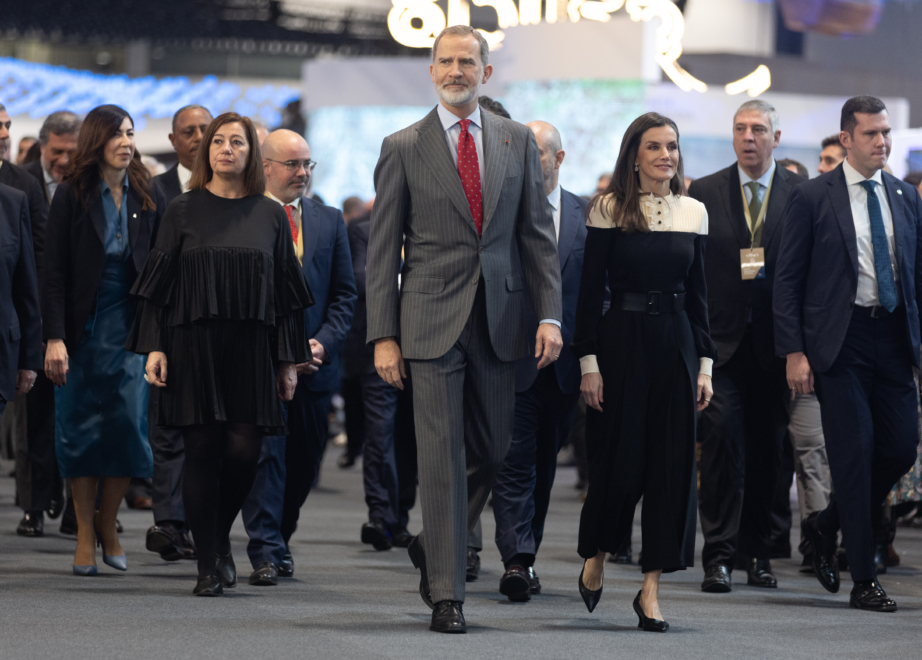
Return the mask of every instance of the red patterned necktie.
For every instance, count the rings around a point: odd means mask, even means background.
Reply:
[[[291,230],[292,237],[295,244],[297,244],[298,238],[298,228],[293,215],[294,211],[294,206],[290,205],[284,205],[283,207],[285,211],[288,218]]]
[[[475,142],[468,128],[471,123],[470,119],[462,119],[460,123],[461,129],[458,146],[458,168],[460,179],[468,201],[473,219],[479,235],[482,235],[483,207],[479,163]]]

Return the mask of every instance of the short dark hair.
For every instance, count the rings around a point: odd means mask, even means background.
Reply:
[[[822,140],[821,145],[821,150],[829,146],[837,146],[844,149],[838,134],[837,134],[826,137]]]
[[[805,166],[794,159],[786,158],[777,161],[777,165],[778,165],[786,169],[791,166],[793,166],[798,174],[807,178],[809,178],[809,172]]]
[[[204,110],[213,120],[213,116],[209,110],[203,106],[198,104],[191,104],[182,107],[175,112],[172,119],[172,131],[175,132],[176,128],[176,124],[181,114],[189,110],[199,109]]]
[[[903,181],[917,188],[922,182],[922,172],[911,172],[904,176]]]
[[[511,116],[501,103],[487,96],[480,96],[478,100],[480,107],[493,114],[503,117],[507,119],[511,119]]]
[[[870,96],[857,96],[847,100],[841,111],[840,130],[848,133],[852,136],[857,123],[856,113],[869,114],[878,114],[887,110],[885,105],[880,99]]]

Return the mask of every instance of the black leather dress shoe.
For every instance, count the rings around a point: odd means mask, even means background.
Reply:
[[[777,581],[771,570],[770,559],[758,559],[752,558],[747,569],[747,584],[751,586],[765,588],[777,588]]]
[[[836,539],[828,537],[820,533],[818,526],[818,512],[813,512],[802,521],[801,527],[804,538],[810,542],[813,548],[813,566],[816,577],[827,591],[834,593],[838,592],[840,585],[839,567],[836,556]]]
[[[478,551],[468,547],[466,573],[466,582],[472,582],[478,580],[481,563]]]
[[[420,570],[420,575],[419,592],[422,599],[427,606],[431,609],[435,609],[433,602],[432,602],[427,570],[425,554],[417,535],[407,548],[409,556],[414,566]]]
[[[727,593],[731,591],[731,578],[728,566],[721,564],[714,564],[706,568],[705,578],[701,585],[701,591],[709,593]]]
[[[541,593],[541,586],[540,581],[533,567],[529,567],[527,570],[529,579],[530,587],[530,592],[533,596]]]
[[[879,543],[875,545],[874,559],[878,576],[879,575],[887,573],[887,567],[888,549],[886,543],[881,544]]]
[[[463,614],[462,607],[462,603],[455,601],[440,601],[434,606],[430,628],[430,630],[441,633],[458,634],[466,633],[466,623]]]
[[[599,588],[595,590],[588,589],[583,581],[583,577],[585,569],[585,561],[578,579],[578,590],[589,612],[592,613],[600,600],[603,590],[604,584],[600,584]]]
[[[347,452],[344,452],[337,460],[337,465],[342,469],[348,469],[354,466],[356,462],[356,458],[352,456]]]
[[[513,602],[525,602],[530,600],[530,594],[531,584],[527,570],[520,566],[516,565],[512,565],[506,570],[501,578],[499,585],[500,592]]]
[[[293,556],[286,545],[286,550],[278,569],[278,573],[279,577],[293,577],[294,567]]]
[[[23,518],[17,526],[16,533],[21,536],[34,538],[44,536],[43,526],[44,516],[42,511],[24,512]]]
[[[217,576],[224,588],[233,588],[237,586],[237,576],[235,564],[231,552],[224,556],[217,553],[215,555],[216,564],[215,568]]]
[[[638,592],[633,603],[633,608],[639,619],[638,627],[645,631],[665,633],[669,630],[669,624],[665,621],[647,617],[643,611],[640,601],[642,590]]]
[[[166,561],[178,561],[184,557],[183,550],[179,533],[173,525],[166,523],[162,525],[155,525],[149,528],[146,535],[146,549],[152,552],[159,554],[162,559]]]
[[[414,537],[405,527],[399,527],[392,534],[392,544],[396,547],[407,548]]]
[[[850,607],[858,609],[876,612],[893,612],[897,611],[897,604],[891,598],[890,599],[876,580],[862,582],[856,582],[851,592],[850,599]]]
[[[196,561],[197,557],[196,550],[194,543],[188,530],[184,529],[180,533],[181,544],[183,555],[183,559]]]
[[[814,575],[815,571],[813,567],[813,553],[811,548],[811,551],[803,556],[803,560],[799,569],[799,573],[806,575]]]
[[[632,563],[632,546],[630,540],[626,542],[608,557],[608,562],[617,564],[628,565]]]
[[[207,597],[215,597],[223,594],[223,588],[219,579],[215,576],[205,576],[198,579],[196,586],[193,591],[193,595]]]
[[[375,550],[382,551],[391,549],[393,547],[390,534],[384,521],[379,518],[373,518],[369,522],[363,523],[361,531],[361,540],[363,544],[372,545]]]
[[[63,496],[57,497],[53,497],[50,501],[49,507],[45,512],[49,518],[53,520],[58,518],[64,510],[65,502]]]
[[[249,584],[255,586],[278,586],[278,568],[276,564],[271,562],[266,562],[258,565],[249,578]]]

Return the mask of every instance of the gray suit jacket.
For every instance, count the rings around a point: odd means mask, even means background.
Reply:
[[[443,356],[458,339],[471,312],[480,277],[484,279],[488,325],[493,348],[501,361],[514,361],[526,353],[523,286],[527,286],[538,319],[561,319],[561,281],[551,208],[545,194],[538,149],[532,131],[519,123],[482,112],[484,162],[482,238],[477,232],[457,170],[449,150],[436,108],[425,119],[384,139],[375,174],[376,197],[369,243],[366,280],[368,325],[367,342],[391,336],[397,337],[405,359],[429,360]],[[514,251],[517,244],[521,261],[521,272],[515,267]],[[404,248],[404,263],[400,270],[401,244]],[[402,275],[399,291],[396,275],[399,268]]]

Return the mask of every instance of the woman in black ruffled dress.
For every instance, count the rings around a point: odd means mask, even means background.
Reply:
[[[145,372],[151,384],[163,388],[157,424],[182,429],[185,447],[183,494],[188,523],[198,549],[198,576],[195,595],[219,596],[225,587],[236,586],[236,572],[230,550],[229,531],[254,481],[263,435],[285,435],[285,423],[279,399],[292,400],[296,383],[295,364],[310,360],[302,310],[314,302],[295,255],[288,220],[281,206],[264,196],[265,180],[255,130],[250,120],[231,112],[214,119],[203,138],[202,148],[193,169],[189,192],[173,200],[164,216],[152,251],[131,292],[142,300],[126,349],[149,355]]]
[[[587,403],[586,442],[590,468],[589,487],[581,515],[578,552],[586,560],[578,585],[590,612],[600,600],[605,553],[616,551],[630,536],[635,508],[642,495],[643,587],[632,605],[644,630],[664,632],[668,629],[657,602],[660,574],[683,569],[693,563],[696,515],[695,494],[695,414],[707,406],[712,393],[711,368],[717,350],[709,335],[704,263],[708,216],[703,204],[685,196],[678,130],[672,120],[651,112],[634,121],[625,133],[613,177],[607,190],[590,204],[585,256],[572,346],[581,363],[581,390]],[[611,308],[603,314],[606,281],[611,291]]]

